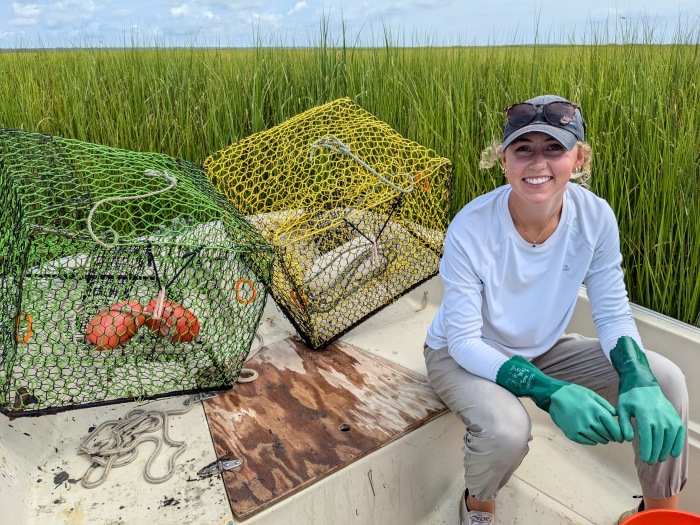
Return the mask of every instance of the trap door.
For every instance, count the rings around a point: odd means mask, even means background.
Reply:
[[[311,351],[295,336],[262,348],[245,366],[258,371],[259,377],[251,383],[239,383],[232,389],[204,402],[205,412],[217,455],[243,460],[243,467],[222,473],[233,514],[239,519],[244,519],[295,493],[431,420],[447,410],[428,384],[427,378],[346,343],[335,342],[322,351]]]

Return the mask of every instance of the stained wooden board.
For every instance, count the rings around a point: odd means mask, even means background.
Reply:
[[[233,513],[239,519],[244,519],[315,482],[416,428],[447,410],[429,386],[425,377],[345,343],[337,342],[320,351],[309,350],[297,337],[283,340],[261,349],[245,366],[259,372],[259,378],[250,383],[238,384],[232,389],[204,402],[205,410],[216,453],[219,457],[227,455],[243,460],[243,467],[222,474]]]

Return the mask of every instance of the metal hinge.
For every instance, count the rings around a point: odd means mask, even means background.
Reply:
[[[184,405],[187,406],[192,402],[193,403],[200,402],[211,398],[218,397],[219,394],[216,392],[203,392],[194,395],[184,401]]]
[[[232,470],[241,466],[243,462],[237,459],[231,460],[218,460],[206,466],[199,470],[198,475],[203,478],[210,477],[219,474],[224,471]]]

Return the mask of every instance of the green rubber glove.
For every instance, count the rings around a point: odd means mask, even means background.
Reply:
[[[588,388],[549,377],[531,363],[519,356],[514,356],[501,366],[497,373],[496,382],[517,396],[533,398],[538,407],[548,412],[554,422],[568,438],[575,442],[588,445],[605,444],[611,441],[623,442],[623,435],[616,419],[616,410],[609,402]]]
[[[634,436],[634,429],[630,418],[635,418],[639,440],[639,456],[642,461],[651,465],[667,459],[669,455],[677,457],[681,454],[684,445],[686,429],[682,420],[673,406],[664,396],[655,377],[650,369],[646,356],[633,339],[627,335],[619,338],[615,347],[610,354],[611,361],[620,377],[618,404],[619,423],[626,441],[631,441]]]

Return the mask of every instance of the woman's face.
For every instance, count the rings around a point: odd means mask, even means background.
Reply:
[[[569,151],[558,141],[546,134],[537,132],[532,132],[521,136],[507,147],[502,160],[503,166],[506,170],[506,177],[516,197],[532,204],[543,203],[552,199],[561,198],[573,171],[582,165],[584,159],[580,148],[576,147]]]

